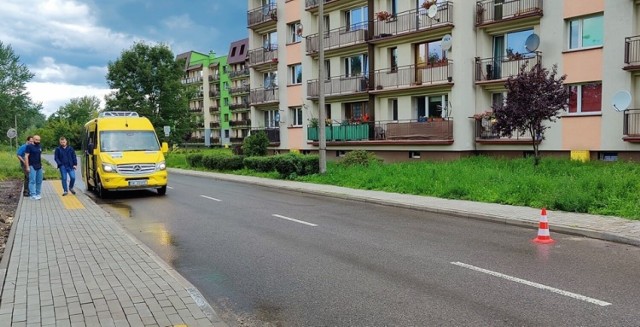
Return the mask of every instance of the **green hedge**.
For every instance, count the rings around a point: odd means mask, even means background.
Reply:
[[[275,167],[281,178],[290,179],[294,179],[299,176],[309,175],[319,173],[319,157],[314,155],[305,155],[305,156],[294,154],[285,154],[283,155],[275,156]]]
[[[270,172],[275,171],[275,167],[277,159],[277,156],[255,157],[244,157],[244,164],[246,168],[259,172]]]
[[[203,165],[203,159],[204,155],[201,153],[196,153],[194,154],[189,154],[186,156],[186,160],[189,166],[192,167],[202,167]]]
[[[229,156],[227,155],[222,155],[215,154],[211,155],[207,155],[203,156],[202,161],[202,166],[207,169],[214,170],[239,170],[244,168],[244,156],[236,155]]]

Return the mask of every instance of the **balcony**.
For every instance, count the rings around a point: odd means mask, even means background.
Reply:
[[[219,129],[220,127],[220,122],[210,122],[210,128],[215,129]]]
[[[216,82],[220,80],[220,77],[218,73],[214,74],[208,76],[208,81],[211,83]]]
[[[275,64],[277,67],[278,57],[277,45],[273,44],[266,47],[258,48],[249,51],[249,66],[258,69],[262,67],[260,66],[265,66],[269,67]]]
[[[219,98],[220,96],[220,90],[216,89],[211,89],[209,92],[209,97],[214,98]]]
[[[434,118],[433,119],[415,120],[378,121],[358,124],[345,124],[326,126],[325,134],[327,142],[341,143],[348,142],[349,144],[372,145],[416,144],[435,145],[448,145],[453,143],[453,119]],[[316,142],[318,141],[318,127],[309,126],[307,130],[307,139]]]
[[[243,111],[250,110],[249,105],[248,103],[233,103],[229,105],[230,110],[233,111]]]
[[[367,76],[341,76],[337,77],[333,77],[329,80],[325,80],[325,95],[329,96],[352,95],[362,93],[366,93],[369,89],[369,82]],[[318,79],[307,81],[307,96],[312,99],[319,97],[319,84]]]
[[[640,36],[635,36],[631,37],[625,37],[625,46],[624,61],[625,65],[622,69],[629,71],[640,71]]]
[[[376,71],[375,76],[376,86],[372,93],[381,93],[386,91],[393,90],[416,87],[422,87],[434,85],[439,85],[452,82],[453,64],[452,60],[445,59],[426,65],[414,65],[404,66],[393,69],[389,68]]]
[[[248,85],[242,85],[244,86],[233,87],[229,89],[230,94],[233,95],[237,95],[245,93],[248,93],[250,90],[250,86]]]
[[[201,84],[203,78],[200,76],[196,77],[188,77],[181,80],[181,83],[186,85],[193,84]]]
[[[305,10],[314,12],[318,10],[319,0],[305,0]],[[347,1],[333,0],[324,0],[325,6],[324,10],[332,10],[331,4],[332,5],[339,2],[345,2]]]
[[[193,107],[195,108],[190,108],[189,111],[193,113],[201,113],[203,112],[203,108],[201,107]]]
[[[252,29],[254,29],[266,24],[273,23],[277,22],[277,5],[273,3],[270,3],[248,11],[247,16],[247,26]]]
[[[476,2],[476,26],[481,27],[498,23],[520,19],[531,18],[539,19],[543,14],[543,0],[507,0],[503,1],[497,0],[484,0]]]
[[[245,69],[233,71],[230,71],[228,74],[229,78],[232,79],[248,77],[250,73],[249,69],[247,68],[245,68]]]
[[[488,119],[475,119],[475,142],[481,144],[509,145],[518,144],[532,144],[533,140],[530,134],[526,133],[524,135],[519,131],[515,131],[511,137],[502,136],[496,131],[492,122]]]
[[[349,26],[331,30],[325,33],[324,46],[325,51],[334,50],[357,45],[365,45],[368,38],[367,22],[362,24]],[[316,33],[306,37],[306,51],[308,55],[316,55],[319,50],[319,35]]]
[[[358,141],[369,140],[369,124],[355,124],[353,125],[337,125],[325,126],[325,134],[327,142],[334,141]],[[318,127],[313,127],[309,126],[307,129],[307,139],[313,141],[318,141],[319,139]]]
[[[210,106],[209,109],[209,113],[218,113],[220,110],[220,108],[216,105],[212,106]]]
[[[624,135],[623,140],[627,142],[634,143],[640,143],[640,109],[629,109],[624,111],[624,115],[623,132]]]
[[[271,104],[279,102],[279,90],[276,86],[275,88],[263,88],[255,89],[250,91],[249,102],[253,105]]]
[[[279,127],[269,127],[267,128],[261,128],[253,129],[252,128],[251,133],[263,132],[266,133],[268,139],[271,144],[279,144],[280,142],[280,131]]]
[[[229,125],[234,128],[249,128],[251,125],[251,120],[249,119],[242,119],[240,120],[233,120],[229,122]]]
[[[427,31],[445,27],[453,27],[453,4],[450,2],[445,2],[438,5],[438,12],[434,18],[429,18],[425,10],[417,10],[415,9],[399,13],[386,20],[380,20],[376,19],[374,22],[374,30],[371,42],[380,42],[384,40],[389,40],[401,36],[416,34],[423,31]]]
[[[527,64],[527,69],[532,69],[536,64],[541,63],[542,57],[541,52],[522,55],[518,54],[512,56],[498,57],[482,59],[476,57],[476,70],[475,74],[476,84],[482,84],[503,83],[510,76],[518,75],[522,65]]]

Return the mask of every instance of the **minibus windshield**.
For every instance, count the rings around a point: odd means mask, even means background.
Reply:
[[[100,133],[100,147],[101,151],[106,152],[142,151],[159,151],[160,147],[156,136],[153,131],[104,131]]]

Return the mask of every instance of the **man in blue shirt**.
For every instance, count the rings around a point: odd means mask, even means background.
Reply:
[[[32,144],[33,143],[32,138],[32,136],[28,136],[26,139],[26,143],[20,146],[17,151],[17,156],[20,162],[21,168],[23,170],[24,176],[23,195],[25,196],[29,196],[29,174],[26,169],[25,156],[26,148],[28,144]]]
[[[43,177],[43,172],[42,167],[41,156],[42,150],[40,144],[40,135],[33,135],[33,144],[27,145],[25,153],[25,163],[27,172],[29,172],[29,188],[31,199],[36,200],[41,200],[41,188]]]
[[[75,181],[75,170],[77,166],[77,157],[75,152],[72,147],[67,145],[67,139],[64,137],[60,137],[59,142],[60,146],[55,149],[54,158],[60,171],[63,189],[63,196],[67,195],[69,191],[73,194],[77,193],[73,189]],[[67,174],[69,177],[69,184],[67,187]]]

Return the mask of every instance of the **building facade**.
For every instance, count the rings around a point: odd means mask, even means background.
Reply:
[[[567,75],[566,83],[571,95],[568,111],[545,132],[545,138],[540,141],[540,151],[561,156],[586,152],[593,160],[640,159],[640,109],[640,62],[640,4],[633,0],[410,0],[324,0],[324,17],[318,17],[318,0],[248,0],[250,95],[252,129],[267,129],[273,150],[315,152],[318,148],[318,110],[326,110],[327,158],[338,157],[350,150],[361,149],[373,151],[386,160],[453,158],[479,153],[518,157],[530,154],[534,136],[524,134],[506,138],[494,132],[490,113],[492,104],[506,98],[504,82],[526,63],[530,67],[539,62],[548,69],[557,64],[559,73]],[[324,62],[318,63],[319,45],[318,23],[324,23]],[[326,108],[318,108],[319,84],[324,83]],[[626,100],[625,94],[632,95],[629,108],[614,108],[614,101]],[[318,73],[321,64],[325,67],[322,78]]]

